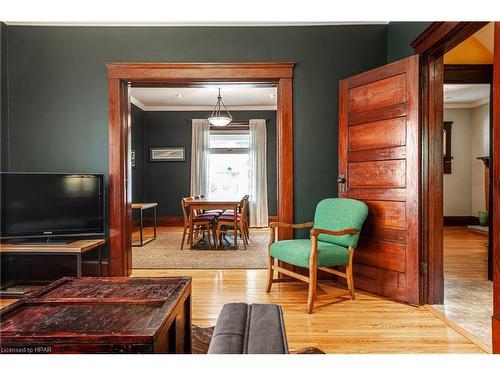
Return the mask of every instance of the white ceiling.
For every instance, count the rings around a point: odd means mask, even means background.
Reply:
[[[490,92],[490,84],[444,84],[444,99],[445,107],[450,108],[472,108],[489,102]]]
[[[217,100],[218,90],[218,86],[191,88],[131,88],[132,103],[147,111],[168,111],[191,110],[212,110]],[[251,87],[244,84],[240,85],[221,86],[221,95],[224,103],[229,110],[276,110],[277,100],[276,96],[277,92],[276,87]]]

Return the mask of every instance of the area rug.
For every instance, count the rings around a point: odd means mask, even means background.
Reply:
[[[207,354],[212,335],[213,335],[214,327],[210,327],[204,328],[192,325],[192,354]],[[327,354],[320,349],[315,347],[305,347],[294,351],[290,350],[290,354]]]
[[[132,247],[132,262],[133,268],[153,269],[160,268],[178,268],[187,269],[191,268],[204,269],[262,269],[267,267],[267,249],[269,238],[269,229],[250,229],[250,242],[245,251],[241,240],[238,241],[239,247],[236,251],[228,246],[232,243],[233,237],[228,235],[223,242],[223,248],[218,250],[209,250],[206,241],[199,239],[192,251],[187,245],[181,251],[182,228],[159,228],[156,240],[142,247]]]

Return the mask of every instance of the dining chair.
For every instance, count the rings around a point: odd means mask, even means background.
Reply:
[[[312,313],[316,297],[317,269],[346,279],[348,290],[329,296],[334,297],[349,295],[351,299],[355,298],[353,275],[353,256],[359,237],[362,226],[368,215],[368,208],[365,203],[357,200],[344,198],[329,198],[319,202],[316,208],[314,222],[299,224],[291,224],[276,222],[270,223],[270,232],[268,274],[266,293],[270,293],[273,282],[281,282],[289,279],[274,279],[274,271],[296,278],[309,284],[307,308],[307,313]],[[276,233],[279,227],[298,229],[312,227],[309,239],[280,240],[276,242]],[[302,275],[274,264],[276,260],[300,267],[309,268],[309,277]],[[330,267],[345,266],[345,272]]]
[[[244,196],[240,201],[238,208],[238,213],[242,214],[242,208],[244,204],[245,200],[248,203],[246,213],[245,228],[247,236],[247,240],[248,239],[250,238],[249,231],[249,195],[244,195]],[[227,209],[221,214],[226,216],[234,214],[234,210],[230,209]]]
[[[183,250],[184,243],[187,235],[187,244],[190,245],[191,224],[191,220],[193,220],[193,230],[195,233],[200,230],[203,232],[203,237],[206,229],[209,247],[210,251],[212,249],[211,238],[211,233],[213,237],[215,245],[216,247],[215,224],[216,216],[208,214],[201,214],[197,215],[193,214],[193,217],[191,217],[189,208],[186,203],[186,198],[182,198],[180,202],[183,219],[183,232],[181,246],[181,250]]]
[[[235,217],[234,214],[228,214],[224,213],[224,214],[217,218],[216,249],[219,245],[222,246],[222,236],[228,234],[234,233],[234,221]],[[237,234],[239,234],[242,239],[245,251],[247,249],[247,244],[249,243],[247,229],[247,220],[248,200],[243,198],[241,213],[236,213],[236,218]]]

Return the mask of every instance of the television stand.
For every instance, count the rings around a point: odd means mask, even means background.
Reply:
[[[10,256],[14,264],[13,271],[13,276],[10,285],[16,285],[17,257],[23,255],[74,255],[76,258],[76,276],[81,278],[82,272],[82,254],[86,253],[97,248],[98,254],[98,272],[99,276],[102,276],[102,260],[101,247],[106,243],[105,239],[88,239],[86,240],[76,240],[66,244],[55,244],[46,242],[42,244],[16,243],[0,243],[0,253],[2,257],[6,257]]]

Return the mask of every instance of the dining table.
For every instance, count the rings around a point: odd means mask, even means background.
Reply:
[[[202,210],[204,211],[221,209],[222,210],[233,210],[234,214],[233,230],[234,230],[233,234],[234,240],[233,249],[237,249],[238,247],[237,239],[238,235],[237,216],[237,210],[241,200],[229,199],[224,199],[213,197],[214,198],[201,196],[199,197],[192,197],[185,199],[185,204],[189,207],[190,229],[190,248],[193,249],[193,220],[190,219],[194,217],[195,210]]]

